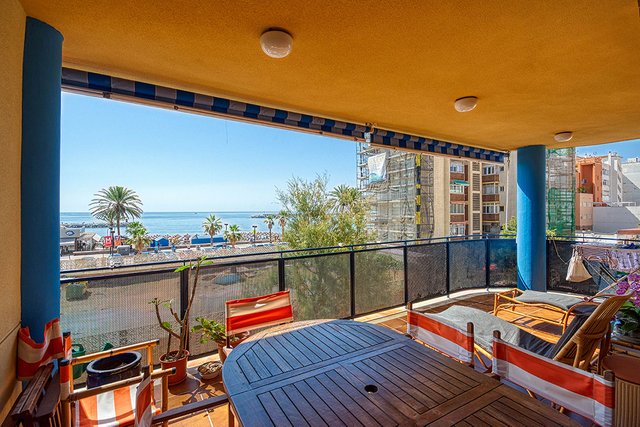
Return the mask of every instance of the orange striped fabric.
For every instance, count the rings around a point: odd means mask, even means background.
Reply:
[[[75,421],[74,425],[78,427],[91,427],[95,426],[106,427],[118,427],[134,425],[135,421],[137,394],[138,385],[131,385],[133,386],[120,388],[110,392],[102,393],[98,395],[79,400],[75,414]],[[159,409],[155,407],[150,386],[145,393],[145,398],[150,399],[152,413],[155,414],[159,413]]]
[[[226,332],[228,336],[254,329],[271,326],[293,321],[293,311],[289,290],[271,294],[250,298],[225,301]]]
[[[425,313],[421,313],[413,310],[407,310],[407,322],[408,334],[441,352],[463,363],[473,365],[474,359],[474,336],[466,331],[451,326],[443,323]]]
[[[54,319],[45,325],[44,332],[44,341],[40,343],[35,342],[32,338],[28,327],[23,327],[18,330],[18,361],[17,365],[18,371],[18,380],[25,380],[31,378],[35,373],[39,367],[64,356],[63,340],[60,328],[59,319]]]
[[[493,346],[493,356],[492,369],[494,374],[523,387],[603,426],[612,426],[615,401],[615,388],[613,382],[595,374],[544,357],[518,347],[494,337]]]

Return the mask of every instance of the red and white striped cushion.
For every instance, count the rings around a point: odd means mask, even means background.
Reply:
[[[410,310],[407,313],[408,334],[441,352],[450,356],[464,363],[469,364],[473,364],[474,346],[474,342],[473,335],[467,332],[443,323],[426,314]]]
[[[135,420],[135,408],[137,389],[137,383],[128,387],[124,387],[113,391],[102,393],[98,395],[79,400],[76,407],[74,425],[77,427],[88,427],[92,426],[111,427],[120,427],[133,425]],[[152,402],[151,407],[154,415],[160,413],[159,409],[155,407],[155,402]]]
[[[518,347],[501,340],[494,338],[493,345],[493,373],[505,379],[523,387],[542,397],[554,402],[603,426],[613,426],[613,414],[615,403],[613,382],[606,380],[602,377],[544,357]]]
[[[30,332],[28,327],[20,328],[18,332],[18,361],[17,365],[18,371],[18,380],[25,380],[31,378],[40,366],[44,365],[64,355],[63,341],[59,321],[59,319],[54,319],[45,325],[44,332],[44,341],[41,343],[36,343],[31,337]]]
[[[256,329],[280,324],[293,321],[293,310],[290,297],[290,291],[283,291],[272,294],[251,298],[226,301],[225,305],[226,325],[226,331],[227,335],[232,335]]]

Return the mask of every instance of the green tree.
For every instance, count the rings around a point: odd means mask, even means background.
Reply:
[[[148,234],[148,232],[141,222],[135,221],[128,224],[127,227],[127,232],[129,236],[130,236],[128,240],[135,250],[139,253],[146,247],[150,244],[152,240]]]
[[[517,221],[516,217],[511,217],[506,223],[502,225],[501,230],[501,236],[506,237],[514,237],[517,233]],[[555,229],[546,229],[546,236],[553,238],[557,237],[557,233]]]
[[[327,176],[320,176],[311,182],[295,177],[289,181],[286,190],[277,190],[278,198],[282,206],[287,227],[286,234],[289,245],[294,249],[344,246],[336,249],[321,249],[324,255],[304,257],[307,251],[296,254],[304,256],[286,261],[287,286],[294,291],[294,308],[296,319],[310,319],[344,317],[350,316],[350,255],[348,248],[365,243],[370,239],[366,229],[366,204],[359,192],[350,190],[347,186],[329,191],[327,187],[328,180]],[[402,253],[381,248],[373,251],[356,252],[354,256],[356,279],[356,311],[362,313],[395,304],[402,304],[404,298]],[[348,203],[336,203],[338,194],[349,194]],[[260,281],[266,283],[273,283],[270,277]],[[278,273],[272,268],[271,275]],[[272,290],[264,288],[265,293]]]
[[[222,230],[223,226],[220,218],[216,218],[215,214],[210,214],[203,222],[203,227],[205,232],[210,235],[210,242],[213,247],[213,241],[214,235],[218,234]]]
[[[281,228],[281,237],[280,235],[281,242],[284,242],[285,240],[284,236],[285,232],[285,227],[287,222],[288,216],[287,212],[284,210],[282,210],[278,213],[277,217],[279,224]]]
[[[275,221],[275,215],[270,214],[265,216],[264,222],[267,226],[269,231],[269,242],[272,243],[272,229],[274,225]]]
[[[234,249],[237,242],[241,238],[241,234],[239,226],[234,224],[235,225],[230,225],[228,230],[224,234],[225,239],[227,239],[231,244]]]
[[[131,219],[138,219],[142,214],[142,203],[135,191],[121,186],[109,186],[111,187],[101,189],[94,197],[89,206],[92,215],[98,219],[107,221],[116,225],[118,235],[121,235],[120,230],[120,226],[121,222]]]
[[[361,201],[362,197],[361,193],[355,187],[351,187],[347,185],[341,184],[334,188],[329,194],[329,201],[333,211],[339,213],[346,211],[352,211],[362,205]]]

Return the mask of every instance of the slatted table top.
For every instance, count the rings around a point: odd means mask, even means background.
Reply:
[[[229,398],[243,426],[268,426],[411,425],[524,425],[529,426],[576,425],[571,419],[529,397],[389,329],[371,324],[346,320],[329,320],[293,323],[271,329],[254,336],[231,352],[223,366],[223,379]]]

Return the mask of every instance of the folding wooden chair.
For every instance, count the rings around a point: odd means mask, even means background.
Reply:
[[[499,331],[494,331],[492,369],[494,374],[503,379],[525,388],[534,397],[539,396],[548,400],[559,406],[561,410],[567,409],[584,417],[602,426],[613,426],[614,421],[615,391],[613,374],[608,370],[603,377],[539,355],[511,344],[501,339]]]
[[[407,304],[407,335],[413,339],[417,339],[429,347],[454,359],[471,367],[474,367],[474,342],[473,323],[468,322],[465,330],[441,322],[436,318],[426,313],[421,313],[413,310],[412,303]]]
[[[240,333],[271,326],[273,326],[293,321],[293,309],[289,290],[250,298],[225,301],[225,310],[226,346],[229,352],[231,350],[229,337]]]

